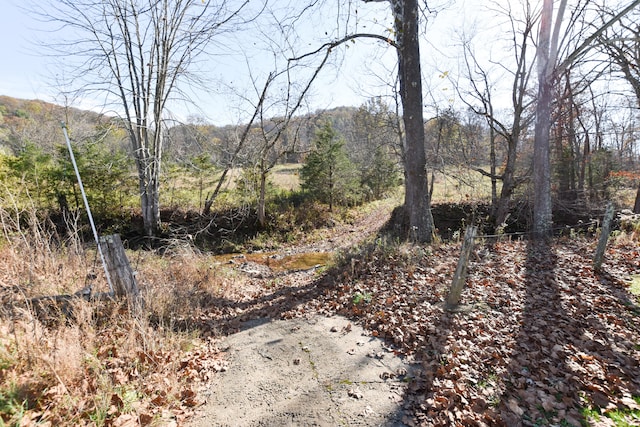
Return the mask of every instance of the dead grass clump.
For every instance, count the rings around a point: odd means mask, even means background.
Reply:
[[[3,423],[27,425],[31,422],[47,425],[106,425],[131,419],[138,424],[147,425],[168,418],[183,418],[196,404],[197,386],[208,379],[211,374],[225,367],[217,356],[215,344],[211,339],[200,338],[198,332],[179,333],[163,328],[153,327],[146,318],[133,317],[123,303],[105,302],[97,305],[80,300],[75,303],[79,314],[74,321],[54,328],[45,327],[27,311],[22,318],[3,319],[0,325],[0,363],[2,370],[0,377],[0,411]]]
[[[173,255],[169,257],[146,254],[144,261],[140,263],[139,272],[144,281],[143,292],[147,310],[150,314],[158,319],[162,319],[166,327],[171,327],[171,322],[180,319],[197,318],[202,309],[207,309],[214,305],[216,299],[221,297],[229,286],[230,275],[222,266],[209,256],[185,253]]]
[[[168,317],[189,316],[190,298],[202,289],[212,289],[217,281],[214,273],[187,252],[165,258],[153,255],[138,262],[140,283],[147,305],[144,313],[133,314],[124,301],[88,301],[78,298],[67,299],[63,310],[56,299],[47,300],[51,308],[44,319],[35,308],[31,298],[48,295],[71,294],[84,286],[94,254],[87,255],[79,242],[61,239],[40,229],[33,231],[25,226],[21,228],[5,228],[0,253],[0,295],[3,309],[0,313],[0,425],[100,426],[109,425],[158,425],[183,419],[197,403],[198,387],[217,371],[224,368],[214,340],[195,328],[180,332],[148,320],[159,310]],[[108,289],[103,278],[93,280],[98,292]],[[0,215],[5,223],[8,217],[5,212]]]

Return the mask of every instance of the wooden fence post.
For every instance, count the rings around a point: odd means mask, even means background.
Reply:
[[[595,271],[599,271],[602,265],[605,251],[611,229],[611,225],[613,218],[615,209],[614,208],[613,203],[610,202],[607,207],[601,229],[601,233],[596,251],[593,262],[593,267]]]
[[[133,270],[132,270],[119,235],[114,234],[112,235],[104,236],[100,238],[100,244],[104,253],[106,266],[113,286],[115,297],[124,297],[137,302],[139,295],[139,291]]]
[[[446,309],[454,309],[459,303],[461,295],[466,279],[468,261],[477,231],[477,226],[468,226],[465,232],[464,238],[461,250],[461,254],[456,268],[449,293],[446,300]]]

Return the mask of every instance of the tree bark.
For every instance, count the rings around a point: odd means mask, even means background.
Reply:
[[[405,211],[409,220],[409,238],[417,242],[431,242],[433,231],[433,220],[430,209],[430,202],[428,194],[428,182],[426,170],[425,138],[424,129],[418,23],[419,25],[419,10],[417,0],[393,0],[392,5],[394,10],[395,26],[397,34],[400,92],[403,109],[403,120],[405,128],[405,168],[406,172],[405,193]]]
[[[551,101],[551,85],[549,81],[541,81],[538,93],[538,103],[536,109],[536,115],[533,174],[534,184],[533,217],[533,233],[536,238],[544,238],[550,236],[552,225],[551,177],[550,168],[550,139],[549,135],[550,127]]]
[[[261,227],[265,227],[266,223],[266,187],[267,175],[268,171],[261,168],[260,177],[260,184],[258,200],[258,206],[257,211],[258,221]]]
[[[555,58],[554,46],[551,42],[551,32],[553,12],[553,0],[544,0],[540,24],[539,39],[537,51],[538,55],[538,75],[539,81],[534,140],[533,175],[534,192],[533,205],[533,232],[534,238],[540,239],[550,237],[552,226],[551,175],[550,170],[550,142],[552,81]]]

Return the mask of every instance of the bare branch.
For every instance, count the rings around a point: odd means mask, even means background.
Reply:
[[[399,49],[398,44],[390,38],[376,34],[364,33],[359,33],[355,34],[352,34],[335,41],[325,43],[315,50],[304,54],[300,56],[291,58],[290,57],[289,61],[298,61],[307,57],[312,56],[326,49],[331,50],[340,45],[352,40],[359,38],[368,38],[380,40],[393,47]],[[385,0],[370,0],[373,1],[387,1]]]

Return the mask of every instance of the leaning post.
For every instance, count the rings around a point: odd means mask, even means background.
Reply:
[[[461,253],[453,279],[449,293],[446,300],[446,309],[454,309],[459,303],[466,279],[468,261],[470,256],[477,230],[477,226],[468,226],[465,232]]]
[[[116,234],[100,237],[100,243],[104,252],[106,265],[113,283],[113,291],[115,297],[124,297],[135,303],[139,302],[139,290],[135,276],[125,252],[120,236]]]
[[[593,267],[595,271],[599,271],[601,269],[606,248],[611,229],[611,227],[615,209],[613,203],[610,202],[607,207],[602,225],[601,232],[598,244],[594,258],[593,263]]]

